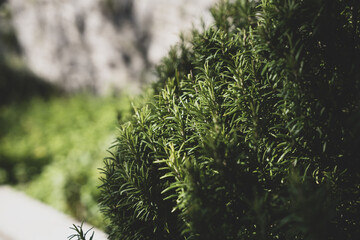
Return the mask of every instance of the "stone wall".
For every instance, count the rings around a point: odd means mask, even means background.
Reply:
[[[37,75],[69,91],[75,91],[81,89],[90,89],[97,93],[106,93],[110,87],[137,89],[144,81],[148,81],[149,69],[159,62],[169,49],[179,38],[179,33],[189,31],[193,24],[199,27],[201,17],[206,24],[211,24],[211,18],[209,8],[218,0],[75,0],[8,0],[12,15],[12,22],[27,65]]]

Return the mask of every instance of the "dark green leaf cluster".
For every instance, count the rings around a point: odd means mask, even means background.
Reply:
[[[102,195],[103,210],[111,222],[111,239],[317,239],[356,239],[360,237],[359,168],[360,72],[359,1],[325,0],[271,0],[255,1],[237,0],[224,2],[212,10],[216,25],[201,33],[194,32],[190,48],[179,48],[177,55],[170,55],[159,68],[161,81],[157,87],[162,86],[151,103],[136,111],[132,120],[121,127],[119,136],[113,147],[112,156],[105,161]]]
[[[75,238],[78,240],[87,240],[87,235],[92,229],[92,228],[84,232],[83,227],[83,223],[82,221],[81,225],[77,226],[74,224],[73,223],[73,227],[69,228],[71,229],[76,232],[76,233],[69,236],[68,239],[71,240]],[[89,239],[89,240],[93,240],[94,234],[94,232],[93,232]]]

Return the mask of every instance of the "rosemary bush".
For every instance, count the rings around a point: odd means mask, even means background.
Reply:
[[[103,211],[110,220],[110,239],[280,239],[355,239],[359,238],[359,161],[360,79],[359,2],[336,0],[273,0],[253,1],[237,0],[223,2],[212,10],[215,21],[214,26],[201,32],[194,32],[191,42],[174,48],[159,68],[159,80],[153,101],[135,111],[133,118],[121,126],[109,158],[105,159],[101,190]]]

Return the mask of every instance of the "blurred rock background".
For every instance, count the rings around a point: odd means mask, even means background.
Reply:
[[[211,18],[209,9],[217,0],[118,0],[10,0],[2,1],[2,5],[7,5],[8,22],[12,24],[13,30],[13,41],[17,43],[18,50],[27,67],[36,75],[68,91],[75,91],[81,89],[90,90],[98,94],[108,93],[109,88],[121,88],[138,89],[141,84],[148,81],[152,78],[151,69],[167,52],[170,46],[179,41],[179,33],[190,31],[192,26],[200,27],[202,18],[205,24],[211,24]]]

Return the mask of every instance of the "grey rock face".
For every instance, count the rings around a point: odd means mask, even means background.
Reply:
[[[146,80],[144,76],[153,65],[158,63],[167,52],[170,46],[178,41],[180,32],[190,31],[192,24],[199,27],[201,17],[207,24],[211,23],[209,9],[217,0],[109,0],[9,0],[13,24],[27,64],[34,73],[56,84],[69,91],[74,91],[85,88],[101,94],[107,92],[111,87],[136,89]]]

